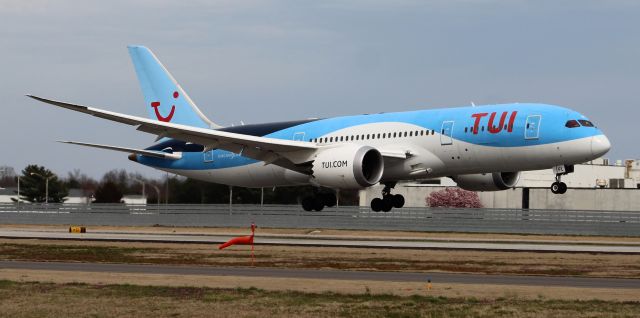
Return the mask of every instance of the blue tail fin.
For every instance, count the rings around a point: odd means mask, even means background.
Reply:
[[[147,48],[143,46],[129,46],[128,49],[142,89],[149,117],[161,121],[203,128],[216,128],[220,127],[209,120],[197,107],[182,88],[152,52]]]

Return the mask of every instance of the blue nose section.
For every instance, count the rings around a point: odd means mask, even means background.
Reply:
[[[608,138],[604,135],[596,135],[598,136],[593,136],[591,140],[591,151],[594,158],[598,158],[602,156],[607,153],[610,149],[611,148],[611,144]]]

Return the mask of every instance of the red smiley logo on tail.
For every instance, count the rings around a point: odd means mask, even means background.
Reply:
[[[150,106],[154,108],[155,114],[158,120],[164,122],[170,122],[174,114],[175,110],[175,105],[172,105],[171,111],[170,111],[169,115],[165,117],[161,115],[159,109],[158,111],[158,107],[161,105],[160,102],[152,102]],[[173,94],[174,99],[176,99],[179,97],[179,93],[176,91],[174,91]]]

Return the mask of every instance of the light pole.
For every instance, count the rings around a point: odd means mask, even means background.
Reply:
[[[143,180],[134,178],[133,180],[138,182],[141,183],[142,187],[142,195],[145,199],[146,198],[145,183]]]
[[[159,208],[160,205],[160,189],[156,186],[157,185],[151,184],[155,189],[157,193],[157,204]]]
[[[19,208],[20,198],[20,178],[21,180],[20,176],[17,176],[17,204]]]
[[[48,204],[48,186],[50,177],[46,177],[40,174],[31,172],[30,175],[34,176],[38,176],[44,179],[45,179],[46,183],[45,184],[45,204]]]

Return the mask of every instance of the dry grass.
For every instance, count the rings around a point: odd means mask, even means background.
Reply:
[[[444,240],[472,240],[489,241],[500,240],[561,242],[565,241],[576,242],[601,242],[621,244],[640,244],[640,237],[589,236],[569,235],[508,234],[492,233],[469,233],[447,232],[422,232],[400,231],[366,230],[309,229],[265,228],[259,227],[256,235],[301,235],[310,237],[325,236],[369,238]],[[227,234],[232,235],[247,234],[249,230],[248,224],[246,228],[212,227],[180,227],[158,226],[89,226],[87,231],[121,232],[167,234],[193,234],[214,235]],[[53,230],[66,231],[69,226],[59,225],[20,225],[2,224],[2,228],[11,229],[44,230],[49,231]]]
[[[348,270],[419,271],[465,272],[470,273],[548,275],[640,278],[640,255],[568,253],[498,252],[447,250],[347,248],[339,247],[312,247],[256,246],[256,266],[263,267],[294,268],[326,268]],[[0,239],[0,260],[69,261],[131,263],[178,264],[221,266],[245,266],[249,264],[249,252],[247,246],[237,246],[221,251],[217,250],[216,245],[196,244],[135,243],[66,241],[22,240]]]
[[[516,297],[506,297],[497,299],[453,298],[425,296],[414,296],[406,297],[382,294],[366,294],[352,295],[333,293],[305,293],[289,291],[267,291],[253,288],[243,289],[222,289],[182,287],[34,283],[19,283],[8,281],[0,281],[0,301],[1,315],[9,317],[138,317],[142,316],[169,317],[352,317],[554,317],[636,317],[640,312],[640,302],[573,301],[547,300],[543,299],[529,300]]]
[[[347,294],[361,294],[367,292],[374,294],[389,294],[401,296],[419,295],[424,296],[456,298],[473,298],[490,299],[513,298],[531,299],[588,300],[596,299],[608,301],[639,301],[640,289],[614,288],[549,287],[545,286],[472,284],[447,283],[436,281],[432,281],[432,289],[428,290],[425,282],[395,282],[356,280],[283,278],[261,277],[193,275],[144,274],[138,273],[84,272],[70,272],[49,270],[34,270],[0,269],[0,279],[23,282],[82,283],[103,285],[108,284],[127,284],[149,286],[198,287],[221,288],[225,289],[254,287],[271,291],[296,291],[308,293],[322,293],[329,292]]]

